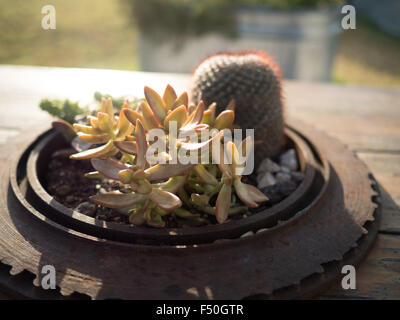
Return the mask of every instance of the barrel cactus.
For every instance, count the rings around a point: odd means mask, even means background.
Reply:
[[[203,60],[195,69],[192,76],[191,99],[195,104],[202,99],[206,105],[216,102],[217,106],[217,113],[221,112],[228,105],[235,105],[236,123],[243,129],[255,129],[255,138],[257,145],[255,157],[256,162],[266,157],[274,158],[278,155],[282,147],[284,135],[283,133],[284,127],[283,104],[281,89],[281,73],[274,61],[264,53],[247,51],[235,53],[225,52],[215,54]]]

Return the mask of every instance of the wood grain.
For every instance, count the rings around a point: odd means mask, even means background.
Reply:
[[[371,251],[367,257],[356,270],[356,289],[343,290],[340,283],[336,284],[324,294],[319,297],[321,299],[400,299],[400,236],[394,235],[387,235],[379,234]]]

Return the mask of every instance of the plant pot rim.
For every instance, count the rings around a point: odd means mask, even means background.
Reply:
[[[77,231],[101,238],[112,239],[125,242],[140,242],[146,244],[163,244],[178,245],[208,243],[218,240],[236,238],[249,231],[255,231],[262,228],[270,228],[277,224],[279,220],[285,220],[295,214],[289,209],[298,207],[300,202],[305,198],[312,187],[317,173],[315,156],[308,143],[295,131],[288,126],[285,130],[286,135],[292,142],[297,152],[301,169],[304,173],[304,179],[292,194],[271,207],[241,219],[227,221],[227,223],[187,228],[161,228],[137,227],[130,225],[103,221],[86,215],[65,206],[54,199],[42,185],[39,169],[43,172],[48,163],[42,163],[45,156],[50,158],[51,154],[44,155],[44,153],[56,150],[48,147],[59,135],[51,130],[46,132],[39,140],[29,155],[27,163],[27,175],[29,184],[33,191],[34,195],[44,208],[47,213],[51,212],[51,218],[67,225]],[[329,167],[322,155],[317,155],[322,162],[323,174],[325,182],[329,179]],[[321,188],[317,193],[323,192]]]

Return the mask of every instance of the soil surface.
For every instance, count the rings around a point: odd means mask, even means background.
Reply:
[[[88,160],[72,160],[68,158],[67,153],[60,152],[56,152],[51,159],[45,178],[46,183],[45,187],[49,193],[59,202],[69,208],[74,209],[84,214],[104,221],[129,224],[128,216],[113,209],[107,208],[90,202],[89,197],[93,195],[104,193],[115,190],[117,190],[121,187],[120,183],[109,179],[93,179],[85,177],[84,174],[94,170]],[[249,208],[248,212],[228,217],[231,219],[240,219],[261,211],[272,206],[281,201],[295,191],[300,182],[286,181],[262,189],[261,191],[269,197],[270,201],[263,203],[256,209]],[[201,221],[188,223],[188,221],[183,222],[172,213],[163,217],[166,222],[166,227],[172,228],[181,227],[190,227],[208,224],[217,224],[217,220],[212,216],[199,212],[201,215]],[[256,180],[256,173],[243,177],[242,181],[250,184],[257,185]],[[211,204],[216,201],[216,196],[210,200]]]

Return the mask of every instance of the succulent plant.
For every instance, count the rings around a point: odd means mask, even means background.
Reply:
[[[217,103],[217,113],[223,112],[223,106],[234,104],[238,124],[243,129],[255,129],[255,139],[257,143],[256,162],[265,157],[274,157],[278,155],[283,143],[284,134],[283,105],[281,90],[281,77],[279,68],[270,57],[261,52],[244,51],[236,53],[223,52],[210,56],[202,61],[194,71],[192,77],[191,100],[195,103],[201,100],[206,104]]]
[[[118,116],[114,115],[112,100],[103,98],[97,116],[87,116],[88,125],[77,123],[72,126],[80,140],[94,145],[93,147],[71,155],[71,159],[90,159],[95,171],[85,174],[90,178],[100,178],[105,177],[119,182],[120,190],[92,196],[91,201],[103,206],[128,214],[130,222],[135,225],[145,224],[155,227],[164,227],[166,223],[164,217],[173,214],[185,224],[201,224],[204,220],[201,215],[213,215],[220,224],[226,221],[229,215],[247,211],[247,207],[257,207],[259,202],[268,201],[267,197],[253,186],[241,182],[240,170],[247,162],[240,159],[239,149],[242,153],[251,148],[251,138],[244,139],[239,148],[231,141],[224,141],[224,133],[234,125],[234,111],[228,109],[216,116],[216,104],[211,104],[207,109],[201,100],[196,106],[189,106],[188,96],[186,92],[178,96],[173,88],[168,84],[162,97],[150,87],[144,87],[145,100],[141,101],[136,110],[127,107],[128,101],[123,104]],[[193,153],[198,160],[212,160],[206,161],[184,163],[178,155],[188,156]],[[165,144],[165,151],[154,148],[158,144]],[[157,130],[157,140],[153,135],[153,130]],[[57,124],[65,128],[65,124]],[[153,154],[149,150],[156,150]]]
[[[61,100],[56,100],[42,99],[39,104],[39,107],[43,110],[47,112],[51,115],[63,120],[69,123],[75,122],[77,116],[87,113],[88,109],[84,107],[79,106],[78,102],[72,102],[67,99],[63,101]]]

